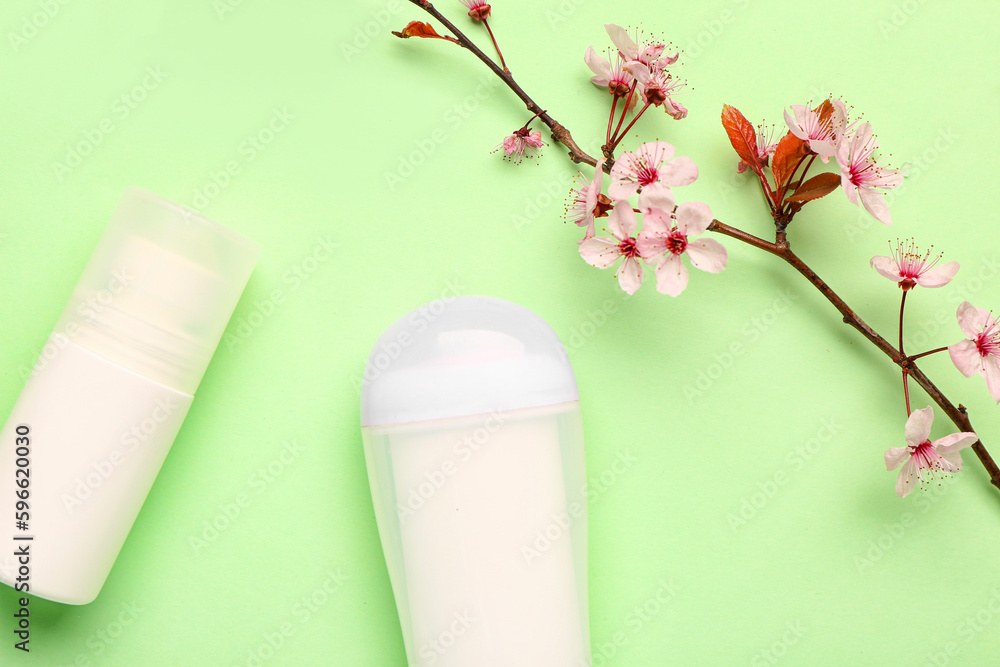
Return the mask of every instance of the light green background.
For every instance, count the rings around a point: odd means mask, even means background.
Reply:
[[[6,416],[123,189],[133,183],[190,206],[257,241],[264,251],[189,416],[99,599],[81,608],[35,600],[30,656],[12,649],[13,590],[0,590],[0,663],[56,665],[248,665],[255,654],[267,665],[403,665],[406,658],[373,515],[359,433],[358,378],[379,332],[414,307],[445,294],[488,294],[521,303],[544,317],[569,346],[580,387],[593,499],[590,509],[590,606],[595,665],[993,664],[1000,650],[1000,498],[971,452],[955,481],[900,501],[881,460],[885,447],[902,445],[904,414],[898,375],[794,272],[767,255],[728,240],[729,267],[717,277],[695,271],[682,298],[662,297],[648,283],[632,298],[576,254],[579,231],[560,221],[574,168],[555,146],[517,168],[489,152],[528,116],[469,54],[443,42],[395,40],[388,32],[424,15],[402,0],[350,2],[8,0],[0,10],[0,342],[0,413]],[[954,343],[961,335],[952,313],[962,299],[999,309],[995,172],[999,5],[993,2],[850,1],[812,5],[788,0],[714,0],[698,3],[496,0],[492,25],[520,82],[595,155],[605,129],[607,96],[589,83],[582,52],[609,44],[601,24],[611,21],[660,33],[685,49],[688,119],[678,123],[657,112],[643,118],[628,141],[666,139],[697,161],[702,176],[677,196],[706,201],[721,220],[767,236],[769,220],[755,185],[734,175],[736,159],[717,118],[723,102],[780,124],[782,106],[837,93],[873,124],[895,166],[907,165],[911,179],[891,197],[894,228],[874,222],[837,192],[805,209],[790,231],[794,247],[880,331],[892,339],[899,291],[867,266],[896,237],[914,237],[964,265],[952,286],[914,293],[909,310],[911,349]],[[984,441],[1000,455],[1000,415],[979,378],[966,380],[940,355],[922,364],[954,400],[966,404]],[[243,499],[239,514],[199,551],[191,541]],[[101,139],[68,174],[54,167],[98,129]],[[260,151],[246,149],[278,113],[293,116]],[[456,0],[441,0],[441,7],[480,38]],[[239,170],[222,188],[211,188],[231,163]],[[938,413],[935,438],[952,431]]]

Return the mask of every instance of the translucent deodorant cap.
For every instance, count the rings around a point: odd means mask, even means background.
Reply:
[[[260,254],[258,245],[188,209],[140,188],[128,187],[121,198],[54,331],[87,350],[125,368],[174,389],[193,395],[205,372]]]
[[[361,402],[362,426],[388,425],[550,405],[578,400],[576,381],[567,355],[557,335],[542,318],[524,307],[499,299],[480,296],[464,296],[434,301],[411,312],[390,326],[377,342],[369,357],[364,374]]]

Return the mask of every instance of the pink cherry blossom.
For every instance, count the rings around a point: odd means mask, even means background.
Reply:
[[[593,178],[588,182],[582,173],[578,173],[575,186],[570,193],[571,202],[566,207],[566,218],[578,226],[587,228],[583,241],[590,238],[595,234],[595,218],[606,215],[606,211],[610,206],[610,201],[601,194],[603,183],[603,169],[604,157],[597,161]]]
[[[641,264],[642,259],[637,248],[637,240],[634,235],[638,225],[636,215],[629,202],[618,202],[608,216],[608,231],[612,234],[612,238],[594,237],[586,239],[579,245],[579,251],[584,260],[597,268],[606,269],[613,265],[620,257],[624,259],[615,274],[622,289],[629,294],[634,294],[641,284],[643,272]]]
[[[621,155],[612,168],[608,193],[612,200],[623,200],[635,195],[642,188],[651,187],[655,188],[684,186],[694,182],[698,175],[698,168],[690,157],[674,157],[674,146],[666,142],[650,142],[642,145],[634,152],[626,152]]]
[[[615,24],[606,24],[605,28],[611,40],[625,61],[637,61],[650,67],[656,66],[663,67],[674,64],[679,57],[679,53],[672,56],[662,56],[667,45],[656,40],[640,45],[631,38],[623,27]]]
[[[777,147],[777,142],[773,140],[774,128],[772,125],[769,130],[765,130],[762,126],[758,126],[756,134],[757,143],[756,146],[757,155],[760,162],[761,166],[767,166],[771,156],[773,156]],[[744,173],[751,165],[741,159],[737,166],[737,173]]]
[[[813,109],[805,105],[791,105],[792,115],[785,109],[784,114],[785,121],[793,135],[806,142],[811,150],[820,156],[822,161],[826,164],[837,152],[837,148],[843,134],[847,129],[847,114],[845,105],[841,100],[835,99],[831,101],[833,109],[824,120],[822,111]]]
[[[967,339],[948,347],[948,351],[955,366],[967,377],[978,374],[983,376],[991,396],[1000,404],[1000,326],[991,312],[974,306],[966,301],[959,306],[957,312],[958,322]]]
[[[876,256],[871,259],[870,264],[881,275],[899,284],[901,289],[908,290],[918,285],[929,288],[938,288],[947,284],[953,279],[960,267],[959,263],[954,261],[938,265],[941,255],[931,258],[929,251],[922,255],[917,250],[912,240],[900,243],[892,251],[892,257]]]
[[[641,91],[646,103],[657,107],[662,106],[667,113],[677,120],[684,118],[687,114],[687,109],[673,101],[671,97],[684,84],[660,67],[650,67],[637,61],[633,61],[625,66],[638,82]]]
[[[680,257],[686,253],[694,267],[707,272],[718,273],[726,267],[727,253],[723,245],[711,239],[690,239],[707,231],[713,219],[709,207],[701,202],[686,202],[674,207],[672,192],[659,190],[644,198],[644,229],[638,236],[638,248],[641,255],[648,262],[656,261],[657,291],[675,297],[685,290],[688,280],[688,271]]]
[[[494,150],[498,150],[502,147],[505,154],[504,159],[517,163],[521,162],[524,156],[530,157],[535,156],[541,147],[547,145],[541,138],[541,133],[539,130],[531,131],[524,127],[505,137],[501,144]]]
[[[850,202],[858,206],[859,198],[864,207],[873,217],[887,225],[891,225],[890,212],[879,189],[887,190],[898,186],[902,181],[902,174],[897,170],[880,165],[872,156],[879,144],[872,131],[870,123],[864,122],[851,135],[843,137],[837,149],[836,157],[841,169],[841,184]]]
[[[887,470],[893,470],[903,464],[897,479],[896,492],[899,497],[904,497],[912,491],[917,480],[921,487],[936,476],[947,476],[959,471],[962,465],[960,450],[973,444],[979,439],[974,432],[961,432],[953,433],[931,443],[929,439],[933,417],[933,410],[929,406],[924,409],[913,411],[908,418],[905,429],[906,447],[889,448],[884,455]]]
[[[482,21],[489,17],[491,13],[491,6],[483,0],[459,0],[462,4],[468,8],[468,15],[476,21]]]
[[[594,74],[590,80],[596,85],[608,88],[610,94],[621,97],[628,95],[634,79],[631,73],[623,67],[627,62],[617,53],[615,57],[616,63],[613,67],[609,59],[598,56],[592,47],[588,47],[585,56],[585,62]],[[633,96],[630,107],[634,105],[638,98]]]

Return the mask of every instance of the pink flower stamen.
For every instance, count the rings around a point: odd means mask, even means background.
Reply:
[[[686,250],[688,243],[687,236],[680,232],[674,226],[665,242],[666,249],[674,255],[680,255]]]
[[[775,126],[772,125],[766,128],[762,125],[758,125],[756,135],[757,142],[756,147],[757,157],[761,166],[768,166],[769,161],[775,152],[778,144],[774,140]],[[750,164],[741,159],[737,166],[737,173],[744,173]]]
[[[1000,325],[990,311],[990,323],[982,332],[978,334],[974,340],[977,350],[982,358],[1000,356]]]
[[[938,477],[947,477],[961,470],[949,462],[937,452],[930,441],[926,440],[919,445],[910,447],[910,455],[915,466],[915,474],[921,485]]]
[[[658,181],[659,175],[657,170],[654,166],[646,164],[636,168],[636,179],[640,185],[647,186]]]
[[[879,144],[874,134],[868,134],[862,143],[853,145],[854,150],[848,168],[850,182],[854,185],[860,187],[882,188],[887,187],[886,177],[890,171],[892,175],[897,174],[896,170],[886,170],[874,159],[873,155]]]
[[[892,250],[893,258],[899,266],[899,274],[904,278],[898,285],[905,291],[915,286],[922,275],[933,268],[940,260],[943,255],[939,254],[930,260],[931,248],[921,256],[912,239],[907,246],[901,241],[898,246]]]
[[[624,68],[626,61],[618,54],[615,65],[611,70],[611,76],[608,83],[609,93],[619,97],[626,97],[629,93],[634,79],[630,72]],[[633,100],[631,106],[635,106],[635,100]]]
[[[874,153],[879,144],[868,122],[857,127],[851,135],[842,138],[836,150],[836,157],[841,169],[841,185],[849,201],[856,205],[860,203],[875,218],[887,225],[892,224],[888,206],[878,190],[887,190],[898,186],[902,181],[902,174],[898,170],[882,166],[875,160]]]
[[[665,151],[657,147],[654,151],[642,150],[635,153],[625,153],[620,159],[628,160],[628,168],[637,184],[644,187],[657,183],[660,179],[659,167],[664,161]]]
[[[636,258],[640,256],[637,246],[637,241],[635,237],[628,237],[620,242],[618,248],[621,255],[626,258]]]

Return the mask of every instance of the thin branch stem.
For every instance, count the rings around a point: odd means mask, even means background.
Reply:
[[[790,188],[792,193],[796,192],[803,182],[808,171],[816,157],[816,153],[809,157],[808,163],[805,159],[800,160],[795,169],[789,178],[785,188],[780,193],[783,200],[789,189],[787,186],[791,185],[791,182],[799,165],[805,163],[806,165],[799,178],[799,179],[794,188]],[[788,209],[783,209],[782,213],[786,215],[788,214]],[[792,202],[788,202],[789,208]],[[784,202],[782,202],[782,206],[784,206]]]
[[[901,303],[899,315],[898,333],[899,349],[901,355],[905,357],[903,336],[904,322],[904,313],[906,298],[908,290],[904,289],[902,291]]]
[[[540,111],[536,113],[525,123],[525,125],[521,128],[526,131],[531,122],[540,116],[545,111]]]
[[[779,256],[781,255],[781,249],[777,244],[765,240],[717,220],[713,220],[708,229],[711,231],[729,236],[749,245],[753,246],[770,253]]]
[[[486,28],[499,58],[500,58],[500,63],[502,67],[505,72],[509,72],[509,68],[507,67],[500,49],[493,33],[488,23],[488,20],[484,18],[482,22]]]
[[[914,355],[907,357],[911,362],[917,359],[933,354],[948,350],[947,345],[942,347],[938,348]]]
[[[906,300],[908,289],[902,289],[901,304],[899,314],[898,333],[899,351],[901,356],[905,357],[903,332],[904,330],[904,313]],[[911,408],[908,385],[908,380],[909,370],[905,365],[901,368],[907,419],[911,413]],[[913,359],[908,359],[911,364]]]
[[[875,331],[823,280],[791,250],[783,233],[779,232],[776,243],[771,243],[713,219],[708,230],[729,236],[781,258],[807,279],[841,314],[845,323],[853,327],[919,384],[959,429],[965,432],[975,432],[964,406],[955,406],[941,391],[913,362],[913,358],[907,358],[889,342]],[[989,475],[991,483],[1000,490],[1000,469],[979,439],[971,447]]]
[[[435,18],[457,38],[459,44],[468,50],[486,65],[525,105],[528,110],[537,114],[540,120],[550,129],[553,139],[562,144],[568,149],[569,158],[575,163],[585,163],[596,167],[597,159],[589,155],[576,144],[570,132],[542,109],[516,82],[509,71],[503,69],[474,44],[467,36],[445,17],[428,0],[408,0]],[[604,164],[604,170],[609,173],[614,160],[607,160]]]
[[[621,133],[616,136],[612,151],[616,145],[622,140],[635,123],[649,107],[650,103],[647,101],[643,107],[636,114],[632,120]]]
[[[763,170],[758,167],[755,169],[762,192],[767,200],[770,210],[771,208],[772,217],[777,214],[778,210],[777,208],[778,204],[776,197],[776,193],[772,190]]]
[[[632,102],[637,86],[637,81],[633,81],[630,87],[629,92],[625,100],[620,117],[613,133],[607,147],[608,151],[612,153],[617,146],[621,141],[619,132]]]
[[[908,377],[909,373],[907,369],[904,368],[902,371],[902,378],[904,393],[905,403],[907,418],[911,415],[911,409],[909,393],[908,382]]]
[[[614,120],[616,107],[620,95],[613,95],[613,101],[609,115],[606,138],[606,146],[611,145],[612,133],[612,125]]]

